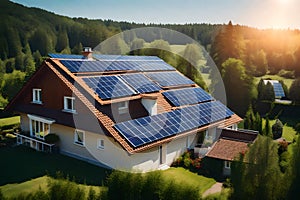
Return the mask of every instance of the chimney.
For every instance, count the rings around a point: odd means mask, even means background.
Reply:
[[[92,56],[92,52],[93,52],[91,47],[84,47],[82,53],[82,54],[85,58],[86,59],[93,59]]]
[[[157,113],[157,97],[158,99],[157,95],[149,94],[142,94],[142,104],[148,112],[150,116],[158,114]]]

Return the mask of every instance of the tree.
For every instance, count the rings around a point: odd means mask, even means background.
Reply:
[[[272,132],[271,129],[270,122],[268,117],[266,117],[265,122],[265,127],[263,131],[263,135],[267,136],[271,138],[273,138]]]
[[[297,123],[295,126],[295,130],[297,133],[298,135],[300,132],[300,123]]]
[[[250,147],[248,152],[238,160],[232,164],[231,174],[231,179],[233,187],[232,199],[281,199],[285,196],[286,192],[281,185],[283,180],[284,180],[278,164],[278,146],[271,138],[263,136],[258,136],[254,144]]]
[[[246,74],[246,72],[244,64],[241,60],[233,58],[228,58],[222,65],[223,68],[222,75],[225,87],[227,99],[228,106],[232,109],[238,114],[242,116],[244,116],[250,104],[250,103],[252,96],[253,81],[252,77]]]
[[[290,177],[288,177],[291,182],[289,182],[285,183],[289,189],[287,197],[287,199],[298,199],[300,195],[299,187],[300,183],[300,137],[297,137],[295,144],[292,146],[292,150],[291,167]]]
[[[283,131],[283,126],[282,122],[278,119],[276,119],[276,121],[274,125],[273,124],[272,129],[273,139],[277,139],[282,137]]]
[[[188,44],[182,54],[182,58],[177,61],[177,69],[195,82],[200,86],[205,89],[207,88],[207,87],[201,75],[200,70],[200,65],[199,67],[200,62],[205,59],[204,58],[203,53],[201,47],[195,44]]]
[[[294,102],[292,103],[296,104],[300,102],[300,78],[296,78],[298,79],[294,80],[289,90],[289,98]]]
[[[255,118],[254,113],[252,108],[252,104],[251,103],[245,115],[244,122],[244,128],[247,129],[253,129],[253,126],[255,122]]]
[[[262,76],[266,74],[268,70],[268,62],[266,56],[266,54],[262,48],[254,53],[254,55],[250,56],[250,65],[252,65],[251,69],[251,74],[255,75],[256,76]]]
[[[57,39],[56,47],[55,48],[56,52],[60,52],[67,48],[69,48],[69,41],[68,36],[66,31],[59,31]]]
[[[4,82],[2,90],[2,94],[4,98],[6,98],[10,101],[17,93],[21,88],[23,85],[25,77],[25,73],[23,72],[14,70],[13,72],[9,74],[5,74],[4,78]]]
[[[135,38],[131,43],[130,48],[131,55],[141,55],[142,53],[142,48],[144,47],[145,41],[143,39],[139,38]]]

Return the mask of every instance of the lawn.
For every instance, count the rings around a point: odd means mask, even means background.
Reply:
[[[36,178],[25,182],[19,183],[9,184],[2,186],[0,186],[0,188],[4,196],[8,198],[13,197],[15,197],[21,194],[22,193],[32,193],[37,191],[40,189],[44,191],[47,191],[48,188],[47,187],[49,181],[53,181],[54,179],[48,176],[41,176],[43,177]],[[91,188],[97,192],[98,194],[103,187],[95,186],[90,186],[81,184],[77,184],[80,188],[85,190],[86,194],[88,194],[90,188]]]
[[[70,179],[75,181],[78,183],[85,183],[91,185],[102,185],[105,180],[107,176],[111,171],[70,157],[59,154],[52,154],[40,152],[36,152],[36,151],[27,147],[21,146],[15,147],[6,147],[0,148],[1,165],[0,166],[0,185],[4,185],[10,183],[19,183],[47,175],[54,177],[58,171],[70,177]]]
[[[167,178],[169,179],[173,179],[179,183],[186,185],[195,186],[198,188],[199,188],[199,193],[201,194],[211,187],[211,186],[215,184],[216,182],[215,180],[211,178],[207,178],[203,176],[198,175],[195,173],[193,173],[183,168],[174,168],[172,167],[167,170],[163,171],[163,175]]]
[[[20,123],[20,118],[19,116],[15,116],[13,117],[5,118],[1,118],[0,121],[0,127],[7,125],[17,124]]]
[[[286,139],[288,141],[293,141],[294,137],[295,139],[296,133],[296,132],[293,127],[291,127],[286,124],[284,124],[283,131],[283,133],[282,137]],[[274,125],[276,121],[277,120],[268,120],[270,121],[270,124],[271,128],[273,124]],[[263,127],[265,127],[265,119],[263,119]]]

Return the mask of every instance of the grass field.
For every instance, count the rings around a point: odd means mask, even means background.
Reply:
[[[22,193],[33,192],[37,191],[39,188],[46,191],[48,181],[56,177],[56,173],[59,172],[69,177],[76,182],[88,192],[91,186],[97,192],[104,188],[103,185],[108,175],[111,171],[82,161],[58,154],[51,154],[39,152],[24,146],[18,146],[16,147],[10,147],[0,148],[0,156],[2,160],[0,167],[0,188],[3,194],[7,197],[11,197],[16,196]],[[182,168],[171,168],[162,172],[163,176],[169,179],[174,179],[177,183],[198,187],[200,195],[209,188],[216,182],[214,179],[201,176]],[[88,185],[82,185],[83,183]]]
[[[22,193],[31,193],[36,192],[40,189],[44,191],[47,191],[48,188],[47,187],[49,181],[54,181],[54,179],[48,176],[41,176],[43,177],[36,178],[25,182],[12,184],[8,184],[3,186],[0,186],[0,188],[4,196],[8,198],[15,197],[21,194]],[[97,186],[92,186],[80,184],[77,185],[86,192],[87,195],[91,187],[96,193],[99,193],[103,187]]]
[[[58,171],[65,175],[69,176],[71,180],[74,179],[78,183],[84,183],[92,185],[101,185],[105,180],[107,176],[111,171],[82,161],[59,154],[52,154],[40,152],[36,152],[36,151],[27,147],[21,146],[15,147],[6,147],[0,148],[1,165],[0,166],[0,185],[4,185],[10,183],[19,183],[33,179],[39,177],[46,175],[53,177],[55,177]]]
[[[215,180],[211,178],[207,178],[203,176],[198,175],[187,170],[183,168],[170,168],[170,169],[163,171],[163,175],[167,178],[172,179],[174,179],[179,183],[186,185],[197,186],[195,187],[199,188],[199,193],[201,194],[217,182]]]
[[[15,117],[4,118],[0,119],[0,127],[6,125],[10,125],[20,123],[20,117],[18,116],[13,116]]]
[[[283,130],[283,134],[282,137],[286,139],[288,141],[293,141],[294,137],[295,139],[296,133],[296,132],[292,127],[288,126],[286,125],[288,124],[284,124]],[[277,120],[268,120],[270,121],[270,124],[271,128],[273,124],[274,125],[276,121]],[[263,119],[263,128],[265,125],[265,119]]]

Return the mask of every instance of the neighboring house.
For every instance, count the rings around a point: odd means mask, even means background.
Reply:
[[[19,144],[25,143],[38,150],[43,150],[51,148],[44,140],[45,134],[54,133],[60,137],[59,148],[60,152],[67,155],[111,168],[132,171],[145,172],[162,168],[166,168],[187,149],[192,149],[205,139],[211,141],[210,146],[218,139],[218,130],[225,128],[231,128],[236,129],[237,125],[242,119],[191,81],[162,60],[156,57],[148,56],[120,56],[92,54],[91,49],[85,49],[84,56],[51,54],[49,59],[45,60],[41,66],[6,108],[20,114],[22,132],[16,137]],[[214,146],[213,150],[220,143],[220,139]]]
[[[211,159],[215,161],[210,161],[215,163],[214,166],[220,166],[221,169],[218,168],[216,172],[212,172],[216,174],[221,172],[221,175],[227,177],[225,176],[230,176],[231,172],[231,163],[235,160],[233,159],[238,159],[240,154],[245,154],[248,149],[250,144],[251,144],[256,140],[258,133],[258,132],[250,130],[238,130],[226,129],[222,129],[221,132],[220,136],[217,142],[213,145],[211,149],[206,155],[206,159]]]
[[[272,83],[271,84],[273,87],[275,98],[276,99],[280,99],[286,96],[285,95],[285,94],[281,83],[277,80],[263,80],[264,84],[267,85],[268,83]]]

